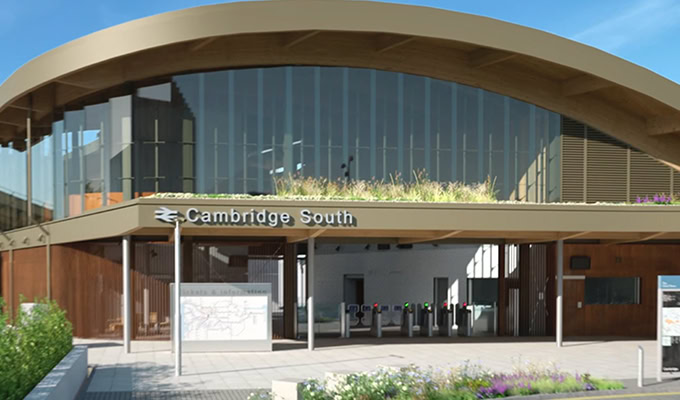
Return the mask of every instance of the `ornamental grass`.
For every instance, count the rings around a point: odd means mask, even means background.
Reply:
[[[491,373],[476,365],[464,364],[462,367],[444,371],[443,370],[423,369],[413,366],[401,368],[383,368],[370,372],[349,374],[334,380],[307,380],[302,383],[301,391],[303,400],[375,400],[384,399],[407,400],[466,400],[496,398],[524,395],[624,389],[620,382],[594,378],[587,374],[568,374],[553,368],[543,368],[531,367],[509,373]],[[268,400],[273,398],[271,392],[258,392],[250,395],[249,400]]]
[[[424,172],[414,173],[414,179],[409,182],[403,181],[399,175],[392,176],[389,181],[379,180],[330,180],[326,178],[300,177],[287,177],[275,179],[276,197],[283,198],[320,200],[347,200],[380,201],[424,202],[443,203],[491,203],[497,201],[491,180],[476,184],[468,185],[457,182],[438,182],[430,180]]]

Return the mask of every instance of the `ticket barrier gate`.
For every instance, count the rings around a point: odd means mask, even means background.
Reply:
[[[377,302],[372,306],[372,313],[370,333],[373,336],[377,338],[382,338],[382,309]]]
[[[471,317],[472,319],[471,310],[470,311],[467,306],[467,303],[462,303],[464,305],[456,304],[455,308],[456,312],[456,321],[458,328],[457,332],[458,336],[471,336]]]
[[[433,322],[434,317],[433,310],[432,306],[427,302],[423,304],[423,307],[420,328],[420,336],[433,337],[433,328],[434,320]]]
[[[402,308],[401,329],[401,336],[413,337],[414,315],[414,306],[406,302]]]
[[[453,317],[454,315],[452,307],[446,302],[445,302],[439,311],[441,316],[441,323],[439,326],[439,336],[451,337],[453,334],[453,324],[454,322]]]

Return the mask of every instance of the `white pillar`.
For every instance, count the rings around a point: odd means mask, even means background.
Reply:
[[[557,268],[556,289],[557,294],[556,301],[556,341],[557,347],[562,347],[563,343],[563,256],[564,244],[563,240],[558,240],[557,245],[556,257],[557,257],[556,264]]]
[[[124,236],[122,241],[123,261],[123,333],[124,349],[125,353],[130,353],[131,333],[131,296],[130,263],[130,236]]]
[[[174,237],[174,271],[175,275],[174,290],[174,320],[173,327],[175,341],[174,339],[175,369],[175,376],[181,376],[181,364],[182,360],[181,355],[181,328],[180,298],[181,268],[181,245],[180,220],[175,220]]]
[[[657,348],[656,355],[656,378],[657,382],[662,382],[663,355],[662,342],[662,329],[663,327],[662,322],[663,292],[660,288],[660,277],[657,283],[657,320],[657,340],[656,344]]]
[[[314,280],[315,238],[309,238],[307,244],[307,311],[307,320],[308,328],[307,326],[308,342],[308,350],[314,350],[314,335],[315,337],[314,328]]]

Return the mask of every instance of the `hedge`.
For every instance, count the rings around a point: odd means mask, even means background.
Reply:
[[[22,399],[72,350],[72,327],[63,310],[59,308],[56,301],[40,300],[38,306],[33,308],[30,313],[25,313],[19,309],[12,325],[5,311],[0,312],[0,399]],[[5,310],[4,300],[0,297],[0,307]]]

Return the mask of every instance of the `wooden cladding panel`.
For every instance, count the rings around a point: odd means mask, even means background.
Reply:
[[[565,325],[564,336],[609,336],[656,337],[656,276],[665,274],[672,275],[680,273],[680,260],[677,256],[680,252],[680,245],[672,244],[640,244],[618,245],[576,244],[565,244],[564,253],[565,275],[584,275],[588,277],[640,277],[640,304],[622,305],[588,305],[584,303],[582,308],[571,307],[570,303],[584,300],[579,293],[568,292],[565,284],[564,311],[564,321],[577,321]],[[577,255],[591,256],[591,270],[570,270],[569,265],[570,257]],[[576,280],[573,285],[584,285],[586,281]]]
[[[636,149],[606,134],[567,117],[562,117],[562,175],[561,184],[562,202],[633,202],[638,197],[675,193],[680,187],[678,181],[680,173],[671,167]]]
[[[109,338],[122,338],[122,267],[121,263],[122,251],[120,243],[106,243],[91,242],[65,245],[52,245],[52,296],[66,312],[67,317],[73,325],[74,336],[88,338],[104,337]]]
[[[15,309],[20,303],[19,298],[23,297],[25,302],[33,302],[37,300],[45,298],[47,295],[46,246],[27,249],[17,250],[14,251],[13,291]]]

